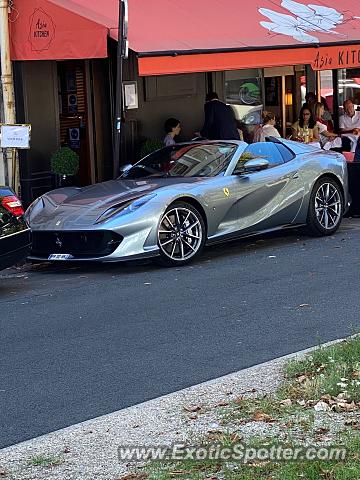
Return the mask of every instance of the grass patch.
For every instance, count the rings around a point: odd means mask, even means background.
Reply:
[[[270,423],[278,421],[302,428],[305,432],[310,430],[314,423],[314,405],[320,401],[327,402],[328,410],[341,411],[354,411],[359,410],[360,394],[360,335],[326,348],[319,348],[302,360],[289,362],[285,368],[286,380],[274,395],[257,398],[240,398],[230,404],[228,408],[222,411],[223,424],[235,424],[258,420]]]
[[[151,465],[151,469],[146,472],[149,474],[148,480],[184,479],[201,480],[215,475],[221,471],[222,465],[216,461],[210,461],[198,462],[187,460],[174,464],[155,463]]]
[[[285,432],[281,437],[289,447],[296,448],[300,445],[324,445],[341,446],[347,448],[347,457],[343,460],[326,461],[322,460],[270,461],[242,463],[234,460],[228,461],[214,460],[200,461],[188,460],[164,463],[151,463],[145,469],[149,480],[168,480],[172,479],[203,480],[360,480],[360,433],[358,415],[360,408],[360,335],[329,347],[317,349],[300,361],[290,361],[285,368],[285,383],[272,395],[254,398],[240,397],[218,412],[220,424],[228,429],[230,433],[212,432],[204,439],[203,446],[218,444],[227,447],[244,442],[247,447],[262,447],[276,444],[279,440],[274,432]],[[241,425],[250,422],[264,422],[270,425],[265,437],[255,436],[242,440],[241,433]],[[326,418],[316,417],[317,408],[321,402],[327,413]],[[337,412],[336,421],[329,432],[334,413]],[[278,428],[272,431],[271,424],[275,424]],[[326,420],[329,425],[321,425]]]
[[[304,408],[296,403],[292,403],[291,405],[285,405],[281,403],[284,399],[282,395],[275,395],[271,396],[266,396],[258,398],[248,398],[238,399],[234,402],[231,402],[227,409],[222,410],[223,423],[227,424],[228,423],[236,422],[240,423],[259,420],[271,423],[277,420],[285,420],[293,416],[304,412]]]
[[[315,398],[319,398],[324,395],[329,395],[336,397],[340,394],[345,392],[348,400],[356,402],[360,402],[360,337],[356,336],[334,345],[330,347],[320,348],[300,361],[291,361],[286,367],[285,371],[288,381],[284,388],[279,390],[281,394],[295,399],[300,398],[307,400]]]
[[[54,456],[37,455],[29,459],[28,463],[32,466],[47,467],[47,468],[59,465],[64,462],[63,461],[60,457]]]
[[[347,435],[342,445],[347,449],[347,456],[345,460],[324,461],[320,460],[308,461],[303,460],[282,462],[268,461],[251,461],[244,463],[233,461],[229,463],[222,463],[216,460],[207,462],[186,460],[174,463],[153,463],[145,469],[148,475],[147,480],[168,480],[172,479],[201,480],[216,480],[220,479],[229,480],[352,480],[360,480],[360,436],[354,437]],[[252,447],[265,446],[264,439],[257,437],[246,445]],[[286,447],[297,448],[296,444],[288,443]]]

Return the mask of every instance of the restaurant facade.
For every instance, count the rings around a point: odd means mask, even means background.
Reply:
[[[343,0],[340,8],[335,0],[319,1],[317,5],[287,0],[262,0],[260,5],[244,5],[239,1],[215,2],[183,0],[180,5],[168,0],[157,0],[156,4],[139,0],[129,0],[129,56],[124,62],[123,94],[125,106],[121,156],[121,163],[131,163],[138,159],[144,144],[156,145],[164,137],[163,124],[168,117],[180,119],[182,130],[179,140],[190,140],[202,126],[204,98],[207,92],[215,89],[221,99],[232,106],[246,139],[250,141],[253,127],[260,123],[262,109],[271,110],[278,116],[281,135],[287,136],[308,91],[313,91],[325,98],[336,123],[344,100],[350,98],[360,106],[360,8],[357,0]],[[32,123],[31,150],[21,152],[20,173],[22,194],[26,204],[55,185],[50,169],[50,155],[61,145],[68,145],[80,154],[80,169],[77,182],[82,185],[113,178],[113,144],[118,28],[118,1],[62,0],[14,0],[11,15],[11,52],[14,68],[18,123]]]

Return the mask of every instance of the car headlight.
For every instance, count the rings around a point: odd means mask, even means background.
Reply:
[[[25,213],[25,218],[29,224],[30,218],[35,216],[43,209],[45,205],[42,197],[39,197],[33,201],[27,209]]]
[[[106,211],[96,220],[96,224],[104,222],[116,216],[121,216],[126,215],[133,212],[137,210],[145,204],[156,196],[156,194],[149,194],[151,195],[146,195],[130,203],[125,203],[121,205],[112,207]]]

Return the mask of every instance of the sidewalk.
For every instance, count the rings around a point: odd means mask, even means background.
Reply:
[[[170,445],[176,442],[201,439],[210,432],[219,430],[217,410],[227,403],[240,397],[244,398],[273,393],[283,382],[283,366],[290,358],[300,358],[312,349],[305,350],[204,383],[116,412],[63,429],[0,451],[0,477],[6,480],[116,480],[133,470],[133,465],[118,462],[117,451],[118,446],[135,445]],[[253,426],[261,436],[263,426],[256,421]]]

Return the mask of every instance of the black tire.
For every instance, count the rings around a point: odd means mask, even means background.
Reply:
[[[321,177],[315,184],[311,193],[310,197],[307,221],[307,232],[313,236],[324,236],[331,235],[336,232],[340,225],[344,212],[344,200],[341,188],[336,181],[329,177]]]
[[[195,207],[188,203],[180,201],[176,201],[168,207],[160,220],[157,233],[160,256],[156,257],[155,261],[163,266],[169,267],[185,265],[194,260],[202,251],[206,240],[206,229],[203,217]]]

